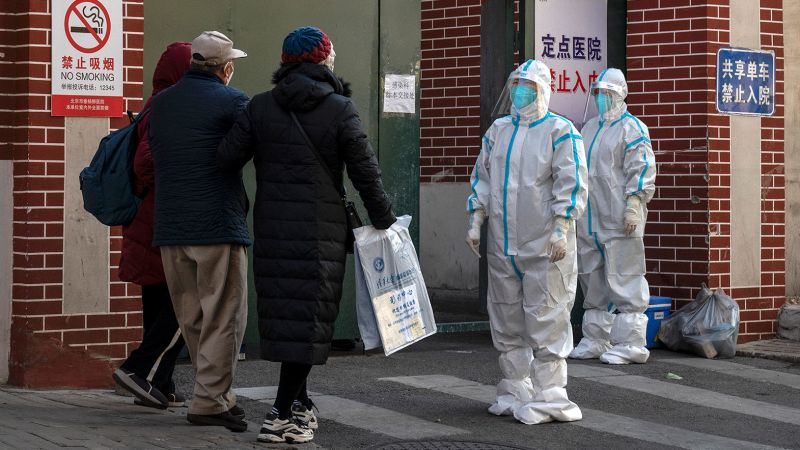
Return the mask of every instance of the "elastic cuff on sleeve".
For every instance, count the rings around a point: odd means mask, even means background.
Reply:
[[[396,223],[396,217],[390,209],[388,213],[379,218],[370,217],[372,224],[376,229],[383,230],[390,228],[392,224]]]

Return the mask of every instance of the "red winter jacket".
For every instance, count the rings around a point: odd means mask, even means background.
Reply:
[[[162,284],[166,282],[159,249],[152,246],[153,239],[155,195],[154,186],[154,167],[148,140],[149,114],[146,114],[138,124],[137,131],[139,142],[134,159],[134,185],[137,195],[143,196],[143,200],[132,223],[123,228],[123,241],[121,259],[119,265],[119,280],[145,285]],[[168,46],[161,56],[153,74],[153,91],[143,110],[148,109],[155,95],[174,84],[189,70],[191,55],[191,44],[187,42],[176,42]]]

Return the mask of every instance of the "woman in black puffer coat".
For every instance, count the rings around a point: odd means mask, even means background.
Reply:
[[[346,242],[349,231],[339,191],[344,167],[363,202],[372,224],[379,229],[387,229],[395,220],[390,201],[383,188],[378,162],[364,132],[348,88],[332,71],[333,49],[326,35],[319,28],[303,27],[292,32],[284,42],[281,68],[274,74],[275,89],[255,96],[218,148],[218,161],[223,170],[238,171],[252,157],[256,168],[257,190],[254,211],[254,264],[262,358],[282,363],[281,376],[274,412],[278,417],[264,427],[274,425],[276,421],[291,420],[291,409],[310,409],[312,405],[305,392],[305,379],[312,365],[324,364],[328,357],[341,294],[346,260]],[[288,112],[293,111],[310,139],[336,178],[335,187]],[[282,441],[265,434],[263,428],[259,440]],[[287,435],[284,440],[304,441]],[[309,418],[295,412],[295,416]]]

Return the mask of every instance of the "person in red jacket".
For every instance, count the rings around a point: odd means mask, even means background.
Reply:
[[[137,404],[159,408],[184,406],[186,400],[176,390],[172,377],[177,357],[184,344],[176,318],[166,281],[159,248],[153,246],[155,192],[154,187],[154,166],[148,139],[149,117],[147,113],[152,100],[157,94],[173,85],[189,70],[191,57],[191,42],[176,42],[169,45],[162,54],[154,72],[152,93],[143,110],[144,116],[137,126],[139,142],[134,159],[134,184],[136,192],[143,200],[132,223],[123,228],[123,244],[118,277],[123,281],[139,284],[142,288],[143,338],[139,346],[113,374],[114,381],[135,396]]]

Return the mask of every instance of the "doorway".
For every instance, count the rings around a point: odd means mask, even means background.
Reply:
[[[397,215],[410,214],[414,219],[411,234],[418,243],[419,179],[419,106],[410,114],[382,113],[383,78],[387,74],[415,75],[419,92],[420,4],[414,0],[333,0],[322,2],[311,0],[296,0],[289,2],[278,0],[177,0],[165,1],[145,0],[144,79],[149,81],[158,58],[165,47],[173,41],[190,41],[204,30],[218,30],[230,37],[237,47],[247,52],[249,56],[237,62],[236,73],[232,85],[251,96],[270,89],[272,75],[279,65],[283,38],[292,30],[300,26],[311,25],[319,26],[329,35],[336,49],[336,74],[351,83],[353,100],[358,108],[364,127],[380,160],[385,188],[391,197]],[[343,296],[334,338],[349,339],[359,336],[355,313],[353,260],[349,257]],[[246,344],[258,344],[255,284],[250,275],[248,324],[245,339]],[[255,197],[255,178],[252,164],[247,164],[244,175],[246,188],[251,199]],[[152,87],[146,81],[144,93],[146,99]],[[353,197],[355,190],[348,183],[348,191]],[[252,211],[248,220],[252,231]]]

